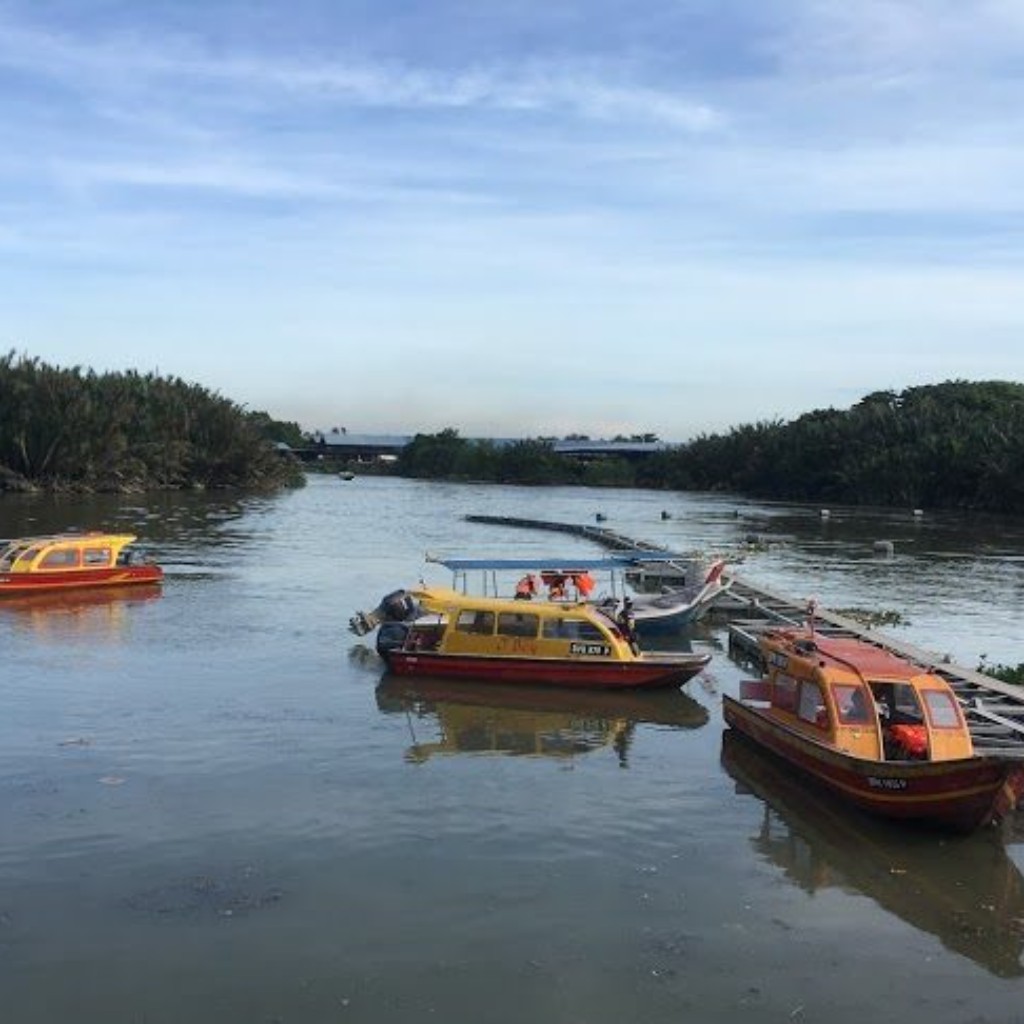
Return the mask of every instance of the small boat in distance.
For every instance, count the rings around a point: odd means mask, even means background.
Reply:
[[[955,693],[942,677],[865,640],[818,634],[812,627],[767,629],[759,641],[766,674],[761,679],[742,682],[739,699],[723,695],[725,723],[754,743],[778,756],[842,798],[867,811],[887,817],[969,831],[1003,817],[1014,809],[1024,788],[1024,759],[1006,755],[981,756],[974,752],[972,737]]]
[[[163,570],[151,561],[139,557],[130,547],[137,539],[136,535],[90,532],[31,537],[0,542],[0,597],[15,596],[19,597],[87,588],[159,583],[163,577]]]
[[[349,628],[360,637],[379,627],[377,649],[393,674],[472,679],[496,683],[523,683],[597,689],[679,687],[706,667],[711,655],[688,652],[642,653],[608,616],[590,605],[471,596],[447,588],[427,587],[388,594],[373,612],[353,615]]]

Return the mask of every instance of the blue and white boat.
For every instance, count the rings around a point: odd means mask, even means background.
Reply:
[[[444,566],[453,573],[453,588],[466,593],[473,589],[470,577],[477,576],[481,594],[499,597],[513,595],[518,582],[532,577],[536,595],[571,602],[586,601],[615,616],[628,598],[637,632],[642,636],[674,631],[699,620],[731,586],[724,560],[716,559],[710,562],[663,552],[631,551],[594,558],[458,558],[427,556],[427,561]],[[652,578],[673,580],[673,585],[663,585],[657,593],[645,593],[641,588],[644,581]],[[604,589],[591,588],[596,575],[606,583]]]

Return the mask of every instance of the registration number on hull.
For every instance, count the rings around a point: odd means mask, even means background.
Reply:
[[[907,788],[907,780],[896,778],[882,778],[869,776],[867,779],[868,784],[871,788],[889,790],[903,790]]]
[[[607,656],[612,652],[608,645],[600,643],[574,642],[570,644],[570,654],[576,655],[597,656]]]

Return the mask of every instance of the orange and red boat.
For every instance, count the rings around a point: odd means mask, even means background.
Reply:
[[[942,677],[869,642],[855,638],[825,636],[808,629],[768,629],[759,642],[766,670],[762,679],[743,682],[739,699],[723,696],[723,712],[727,724],[762,747],[778,755],[844,799],[869,812],[905,821],[917,821],[968,831],[1001,818],[1014,808],[1024,789],[1024,760],[1004,755],[981,756],[975,752],[970,731],[955,693]]]
[[[139,557],[131,546],[137,539],[136,535],[88,532],[31,537],[0,542],[0,597],[23,597],[39,594],[65,592],[87,588],[159,583],[163,577],[163,570],[151,561]]]

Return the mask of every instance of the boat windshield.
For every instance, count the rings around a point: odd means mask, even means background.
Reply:
[[[939,690],[929,690],[924,690],[923,695],[933,727],[940,728],[960,728],[960,720],[955,702],[952,694]]]
[[[840,723],[845,724],[861,724],[868,723],[871,719],[867,700],[862,687],[857,684],[833,684],[832,690],[839,713]]]
[[[9,545],[0,555],[0,568],[5,570],[13,568],[19,562],[26,564],[31,563],[40,552],[42,546],[15,542]]]

